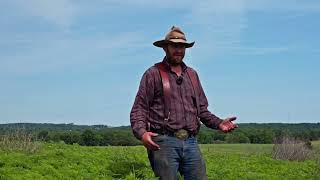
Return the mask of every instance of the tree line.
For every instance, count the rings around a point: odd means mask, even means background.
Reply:
[[[17,123],[13,124],[0,124],[0,135],[4,135],[8,133],[13,133],[17,130],[22,129],[28,133],[32,133],[35,139],[48,142],[58,142],[62,141],[67,144],[77,144],[87,146],[126,146],[141,145],[141,142],[134,137],[129,126],[115,127],[111,127],[104,125],[96,125],[92,126],[69,124],[46,124],[24,123]],[[244,143],[267,144],[273,143],[285,136],[292,137],[303,140],[320,140],[320,123],[306,123],[294,124],[272,123],[261,124],[249,123],[247,124],[239,124],[239,128],[231,133],[225,133],[202,126],[197,138],[199,143],[203,144],[220,143]]]

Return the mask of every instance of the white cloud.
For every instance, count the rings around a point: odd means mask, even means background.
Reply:
[[[228,52],[230,50],[234,52],[234,54],[245,55],[263,55],[268,54],[281,53],[286,52],[290,50],[288,47],[227,47]],[[219,48],[223,50],[224,47],[221,47]]]
[[[21,11],[26,14],[24,15],[30,16],[39,17],[48,22],[56,25],[61,28],[66,29],[70,28],[69,27],[73,22],[76,15],[76,6],[69,0],[56,0],[52,1],[48,0],[27,0],[29,1],[21,0],[11,0],[10,2],[12,6],[16,7],[15,11]]]
[[[274,0],[246,0],[246,5],[249,10],[262,11],[287,11],[306,12],[319,12],[320,10],[320,5],[319,1],[313,0],[306,1],[296,0],[284,0],[280,1]]]
[[[30,0],[26,1],[22,0],[12,0],[6,3],[2,2],[0,4],[7,5],[9,4],[17,9],[16,10],[21,11],[29,15],[42,18],[45,20],[63,28],[68,28],[79,15],[88,15],[82,12],[92,13],[104,11],[125,11],[130,10],[135,12],[135,8],[145,11],[163,11],[175,9],[179,10],[183,9],[186,14],[190,14],[196,18],[198,23],[209,18],[222,17],[227,14],[232,14],[237,17],[241,18],[244,13],[249,10],[268,11],[278,10],[297,11],[320,11],[320,3],[310,1],[286,0],[282,1],[270,0],[207,0],[196,2],[189,0],[179,0],[175,1],[167,0],[160,1],[138,0],[134,1],[128,0],[120,1],[116,0],[94,1],[83,1],[61,0],[56,0],[52,1],[48,0]]]
[[[114,0],[96,1],[46,0],[13,0],[6,2],[0,2],[0,10],[9,7],[14,7],[10,11],[19,11],[22,15],[14,18],[13,23],[17,20],[24,21],[23,15],[37,19],[38,18],[42,19],[66,31],[55,30],[49,29],[55,32],[31,32],[38,27],[32,27],[24,32],[24,27],[12,26],[16,32],[1,32],[0,37],[0,47],[10,48],[16,51],[12,54],[0,50],[0,72],[44,72],[50,70],[55,70],[80,64],[88,64],[93,61],[100,61],[89,59],[94,55],[100,55],[103,57],[111,57],[121,53],[131,53],[130,50],[134,49],[142,49],[151,43],[147,33],[155,28],[146,26],[144,30],[131,32],[135,23],[139,23],[143,24],[143,17],[139,18],[128,19],[130,25],[121,30],[122,32],[98,35],[94,33],[101,33],[99,30],[99,24],[93,27],[83,26],[76,21],[78,18],[95,19],[105,17],[96,16],[98,12],[108,12],[110,9],[110,18],[104,23],[108,25],[106,29],[117,23],[117,16],[111,13],[117,11],[117,15],[128,10],[135,11],[138,9],[143,12],[146,11],[145,16],[152,16],[149,11],[161,11],[165,12],[178,10],[183,18],[181,23],[188,33],[188,40],[196,40],[196,46],[192,52],[192,55],[198,53],[197,57],[202,56],[211,56],[216,53],[221,52],[233,52],[241,54],[258,54],[277,53],[290,50],[285,47],[243,47],[242,42],[243,33],[247,25],[247,13],[250,11],[271,11],[276,10],[305,12],[310,10],[317,11],[320,9],[320,3],[308,3],[304,1],[292,1],[287,0],[283,1],[269,0],[206,0],[198,2],[181,0],[175,1],[167,0],[159,1],[139,0],[135,1],[127,0],[122,1]],[[86,37],[72,35],[80,32],[70,28],[73,24],[78,25],[80,29],[93,28],[93,30],[88,30]]]
[[[200,54],[203,56],[209,56],[211,57],[216,54],[221,53],[219,47],[223,46],[227,47],[228,46],[232,47],[240,45],[243,31],[246,27],[246,4],[244,0],[218,0],[214,1],[201,1],[201,3],[195,4],[192,8],[190,14],[186,16],[186,21],[188,22],[188,26],[193,27],[195,32],[191,34],[195,34],[198,42],[197,47],[194,51],[195,54]]]
[[[190,7],[190,14],[186,16],[186,22],[193,30],[197,41],[199,42],[193,52],[198,58],[199,55],[212,57],[212,56],[223,53],[244,54],[249,54],[254,55],[261,54],[280,53],[289,51],[292,48],[286,47],[247,47],[243,45],[243,33],[247,27],[248,15],[252,11],[272,13],[277,12],[296,12],[291,14],[302,16],[301,14],[313,12],[320,12],[320,3],[315,1],[311,2],[292,0],[277,1],[275,0],[210,0],[199,2]]]
[[[129,33],[123,32],[121,33],[115,34],[108,36],[95,36],[87,38],[82,38],[60,37],[59,35],[55,34],[45,36],[32,40],[21,40],[17,39],[11,46],[15,46],[19,45],[21,49],[27,48],[29,50],[22,50],[9,54],[0,54],[0,73],[15,73],[19,74],[32,73],[39,73],[69,69],[73,69],[90,68],[90,66],[96,66],[103,61],[103,63],[114,60],[117,55],[125,55],[130,47],[135,45],[143,49],[144,45],[142,42],[143,38],[139,33],[131,32]]]

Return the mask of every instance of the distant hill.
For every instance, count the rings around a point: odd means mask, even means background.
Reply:
[[[106,125],[76,125],[72,123],[66,124],[62,124],[44,123],[10,123],[6,124],[0,124],[0,135],[2,131],[3,132],[8,132],[13,131],[18,129],[22,129],[28,132],[36,132],[44,130],[49,131],[55,131],[59,132],[64,131],[83,131],[86,129],[93,129],[98,130],[108,128],[108,126]]]
[[[130,126],[111,127],[106,125],[88,125],[62,124],[40,123],[12,123],[10,124],[0,124],[0,135],[11,134],[21,131],[33,134],[36,138],[48,141],[63,141],[68,144],[77,143],[83,145],[138,145],[142,144],[133,135]],[[239,123],[239,128],[231,133],[223,133],[219,131],[210,129],[202,125],[201,129],[197,137],[198,141],[203,144],[218,143],[243,143],[266,144],[273,143],[284,136],[288,136],[305,140],[320,140],[320,123],[300,123],[296,124],[280,123],[266,123],[262,124],[254,123]]]
[[[53,131],[83,131],[87,129],[97,130],[108,129],[124,129],[131,130],[131,126],[123,126],[113,127],[106,125],[78,125],[71,123],[65,124],[43,123],[10,123],[6,124],[0,124],[0,132],[6,132],[18,129],[23,129],[27,131],[37,132],[42,130]],[[282,131],[286,130],[292,132],[300,132],[307,131],[320,130],[320,123],[296,123],[298,124],[290,123],[239,123],[239,130],[244,131],[249,131],[253,129],[258,130],[263,130],[265,129],[277,131]],[[211,131],[212,130],[202,125],[202,129],[206,131],[207,130]]]

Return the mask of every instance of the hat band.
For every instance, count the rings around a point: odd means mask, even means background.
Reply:
[[[169,37],[168,40],[175,39],[181,39],[187,41],[186,38],[182,37],[178,37],[176,36],[174,37]]]

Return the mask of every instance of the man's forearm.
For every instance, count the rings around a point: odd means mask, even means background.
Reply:
[[[208,127],[214,129],[219,129],[219,127],[220,123],[224,120],[216,116],[208,111],[209,112],[204,113],[200,115],[200,121]]]

